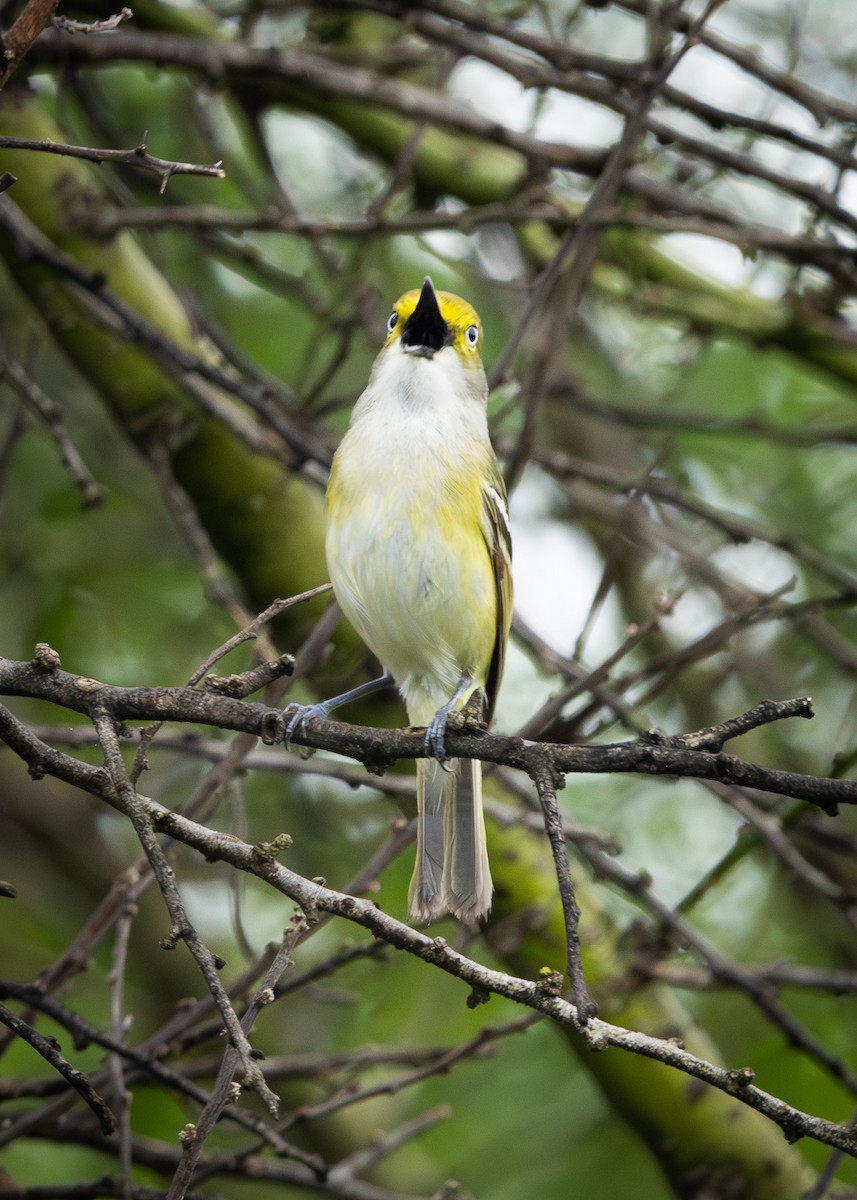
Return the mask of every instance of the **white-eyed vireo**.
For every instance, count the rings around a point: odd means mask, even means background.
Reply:
[[[394,304],[384,343],[333,462],[326,498],[326,554],[331,581],[341,609],[386,669],[386,675],[332,700],[297,711],[289,728],[395,680],[405,701],[410,724],[426,728],[426,745],[432,757],[417,762],[418,830],[416,864],[408,896],[411,919],[426,920],[448,911],[469,922],[487,915],[493,897],[481,800],[481,762],[445,759],[444,736],[449,713],[464,706],[478,689],[484,699],[484,716],[490,720],[501,677],[512,608],[511,545],[504,486],[489,438],[486,417],[487,384],[481,357],[483,330],[473,306],[453,294],[436,291],[427,277],[421,290],[408,291]]]

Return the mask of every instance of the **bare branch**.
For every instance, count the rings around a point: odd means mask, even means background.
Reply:
[[[0,1081],[0,1147],[26,1137],[91,1149],[110,1164],[111,1178],[56,1188],[56,1195],[155,1200],[134,1174],[156,1172],[172,1200],[235,1178],[349,1200],[418,1200],[360,1177],[448,1113],[412,1092],[414,1119],[352,1136],[331,1162],[286,1140],[285,1130],[395,1095],[480,1058],[504,1036],[547,1018],[639,1125],[676,1190],[712,1187],[732,1117],[748,1174],[762,1162],[821,1197],[842,1155],[857,1156],[847,1105],[857,1086],[854,1058],[822,1011],[857,988],[838,955],[857,923],[848,822],[822,819],[857,801],[852,711],[833,702],[857,675],[853,633],[857,561],[847,538],[849,407],[857,375],[855,216],[850,198],[857,167],[857,111],[844,85],[848,56],[814,37],[809,12],[765,14],[772,43],[759,51],[757,14],[720,0],[543,5],[503,12],[463,0],[344,0],[305,9],[287,0],[188,6],[125,29],[128,9],[88,24],[50,15],[53,0],[20,0],[5,63],[7,77],[24,56],[48,81],[5,107],[23,182],[0,205],[0,243],[7,272],[34,312],[10,313],[16,337],[53,337],[141,450],[204,585],[239,630],[206,656],[185,687],[120,687],[61,670],[58,654],[41,642],[31,663],[0,659],[0,710],[0,737],[13,777],[51,775],[51,822],[37,829],[29,809],[13,835],[65,851],[55,816],[72,786],[95,798],[124,833],[86,867],[88,916],[28,985],[0,980],[0,993],[30,1029],[50,1020],[100,1060],[88,1082],[123,1120],[105,1137],[61,1073],[40,1071]],[[300,599],[264,603],[306,585],[298,554],[251,558],[294,509],[267,491],[257,526],[253,471],[221,472],[207,438],[260,462],[267,478],[323,487],[336,438],[381,327],[382,274],[391,263],[419,259],[479,307],[504,392],[492,401],[492,429],[512,483],[523,473],[557,501],[550,521],[571,540],[575,523],[602,561],[574,576],[585,618],[573,628],[515,622],[516,648],[553,694],[520,719],[518,737],[489,733],[465,713],[449,732],[449,753],[486,762],[497,893],[492,921],[478,931],[455,927],[455,947],[391,919],[378,907],[413,835],[412,804],[365,796],[345,846],[317,848],[315,823],[278,834],[257,798],[282,790],[317,799],[368,783],[396,801],[413,789],[406,768],[425,753],[420,731],[315,721],[283,747],[287,689],[313,679],[337,634],[335,604],[290,640],[293,658],[272,641],[266,621]],[[455,1041],[426,1027],[405,1046],[277,1053],[258,1069],[276,1003],[299,1017],[321,991],[346,1002],[364,979],[395,971],[397,949],[444,973],[473,1010],[496,994],[523,1006],[523,1019]],[[19,480],[47,439],[27,439],[34,418],[45,426],[85,499],[99,490],[86,465],[108,442],[74,445],[99,398],[51,383],[42,397],[23,348],[0,364],[15,402],[0,432],[1,502],[14,514],[28,504]],[[755,1087],[751,1066],[731,1071],[705,1045],[704,1010],[692,1018],[668,988],[727,989],[789,1061],[822,1075],[823,1101],[791,1087],[785,1101]],[[154,883],[171,921],[165,949],[187,941],[199,993],[160,1016],[124,985],[140,940],[135,908]],[[231,933],[244,960],[233,974],[187,919],[192,887],[214,892],[224,872],[235,891],[296,907],[284,939],[259,948],[255,924]],[[701,909],[716,887],[729,903],[763,860],[771,888],[795,892],[819,935],[810,965],[771,959],[805,948],[794,933],[752,943],[743,911],[714,932]],[[134,141],[151,122],[130,85],[144,67],[159,83],[153,121],[181,110],[201,163],[160,160]],[[569,791],[646,797],[650,812],[622,845],[623,813],[604,805],[604,831],[559,810],[566,775],[587,775]],[[699,1096],[718,1125],[698,1160],[676,1142],[663,1085]],[[248,150],[216,205],[182,204],[209,186],[180,180],[171,205],[145,202],[146,176],[220,176],[237,134]],[[652,853],[650,878],[639,848],[712,803],[719,818],[693,842],[693,866]],[[146,1105],[122,1106],[149,1087],[189,1111],[179,1144],[150,1132]],[[312,166],[331,188],[310,192],[294,169],[314,154],[299,135],[284,154],[279,110],[335,148]],[[819,1175],[781,1145],[759,1112],[792,1139],[814,1137],[835,1150]],[[586,41],[596,21],[631,33],[622,52],[591,53]],[[135,365],[163,381],[180,406],[177,423],[145,379],[136,392]],[[809,697],[755,702],[804,688],[823,698],[821,728],[781,724],[814,716]],[[12,593],[12,639],[45,560]],[[90,1004],[93,961],[113,964],[102,989],[100,1029]],[[90,345],[122,348],[123,372],[89,360]],[[254,328],[253,315],[284,300],[287,320]],[[653,1094],[639,1098],[640,1056],[655,1060]],[[7,537],[13,567],[41,526]],[[158,307],[168,290],[184,320],[175,332]],[[721,252],[716,269],[681,265],[686,246],[694,259]],[[146,249],[157,251],[160,283],[149,295]],[[74,137],[53,93],[74,95]],[[351,881],[334,891],[312,875],[318,867]],[[103,179],[75,159],[122,166]],[[210,674],[243,646],[236,673]],[[280,1079],[293,1099],[273,1120]],[[121,105],[103,102],[127,74]],[[62,649],[86,664],[86,640]],[[648,777],[701,783],[667,790]],[[330,668],[363,669],[340,651]]]
[[[561,819],[556,801],[556,778],[544,771],[532,776],[543,812],[545,827],[553,855],[565,925],[567,969],[574,1004],[583,1023],[598,1012],[597,1006],[591,998],[586,987],[581,960],[579,930],[580,912],[577,902],[566,852]]]
[[[161,159],[150,154],[144,141],[127,150],[96,148],[55,142],[48,139],[38,140],[0,135],[0,148],[49,153],[83,159],[101,164],[106,162],[133,167],[153,172],[161,179],[160,192],[163,193],[171,177],[178,174],[224,178],[226,173],[221,163],[207,164],[198,164]]]
[[[186,1135],[182,1139],[182,1156],[167,1193],[167,1200],[183,1200],[199,1163],[205,1142],[226,1107],[238,1099],[238,1090],[233,1083],[234,1076],[239,1067],[247,1074],[246,1054],[242,1046],[232,1043],[224,1056],[212,1092],[201,1114],[191,1127],[186,1127]],[[244,1035],[249,1034],[259,1011],[274,999],[274,989],[283,973],[291,964],[290,956],[299,938],[308,928],[302,912],[298,910],[267,972],[263,982],[241,1019],[239,1028]],[[277,1115],[278,1101],[265,1085],[263,1097],[273,1115]],[[248,1081],[259,1091],[259,1085],[252,1078]],[[324,1170],[319,1163],[319,1177],[324,1177]]]
[[[735,737],[745,718],[737,718],[715,729],[667,738],[653,731],[633,741],[607,745],[573,746],[533,742],[478,731],[450,733],[448,751],[453,757],[474,758],[520,769],[533,776],[546,770],[563,774],[628,772],[716,780],[803,799],[834,816],[838,804],[857,804],[857,781],[825,778],[759,766],[723,752],[718,746]],[[46,672],[33,664],[0,658],[0,694],[29,696],[50,701],[86,715],[107,714],[115,721],[147,720],[201,723],[257,735],[268,743],[282,741],[287,723],[283,711],[192,688],[121,688],[57,670]],[[372,771],[382,770],[398,758],[414,759],[426,756],[423,735],[409,730],[380,730],[315,719],[292,738],[293,743],[357,758]],[[795,716],[810,718],[813,714],[807,697],[782,702],[766,701],[745,717],[761,724]],[[703,751],[687,743],[699,735],[708,740]]]
[[[216,81],[232,75],[245,79],[265,77],[316,87],[325,93],[376,106],[389,107],[408,116],[488,139],[519,152],[537,170],[548,164],[595,174],[604,160],[604,153],[541,140],[517,131],[443,95],[405,81],[381,76],[364,69],[343,66],[329,59],[297,49],[259,50],[247,44],[208,41],[204,39],[136,31],[118,32],[110,38],[61,43],[50,31],[39,42],[38,50],[45,58],[60,54],[86,62],[137,61],[153,59],[196,71]]]
[[[102,1131],[106,1134],[112,1133],[116,1126],[116,1119],[108,1106],[94,1089],[86,1075],[72,1065],[63,1057],[55,1040],[36,1031],[4,1005],[0,1003],[0,1021],[18,1037],[30,1045],[51,1065],[82,1098],[98,1119]]]
[[[60,250],[41,233],[14,204],[0,204],[0,225],[12,234],[22,253],[44,262],[62,278],[72,281],[78,287],[77,300],[98,324],[131,338],[176,377],[202,407],[224,422],[234,435],[260,454],[302,464],[302,469],[317,480],[326,478],[326,471],[315,467],[327,466],[331,450],[318,438],[308,438],[293,418],[276,405],[254,385],[248,386],[199,355],[195,355],[180,346],[108,288],[102,271],[84,268],[74,257]],[[234,404],[226,404],[217,390],[244,401],[249,412],[240,411]],[[263,415],[266,423],[263,428],[249,413]]]
[[[76,34],[78,33],[86,35],[111,31],[116,29],[124,22],[132,19],[134,14],[130,8],[124,6],[120,12],[108,18],[91,22],[84,22],[73,20],[59,14],[55,14],[51,21],[52,26],[64,32]]]
[[[0,341],[0,378],[5,378],[27,407],[46,427],[55,441],[63,463],[76,485],[80,488],[85,508],[96,507],[104,501],[104,491],[87,467],[81,454],[65,428],[59,407],[28,375],[21,363],[8,355],[4,345]]]
[[[243,1029],[218,978],[218,972],[223,964],[202,942],[187,915],[171,869],[156,838],[148,815],[126,773],[112,716],[105,710],[95,708],[93,719],[105,757],[106,770],[115,807],[130,819],[158,883],[171,918],[171,930],[162,943],[164,949],[174,949],[179,941],[184,941],[196,962],[224,1020],[231,1047],[237,1054],[248,1085],[258,1092],[272,1114],[276,1114],[278,1099],[268,1088]]]

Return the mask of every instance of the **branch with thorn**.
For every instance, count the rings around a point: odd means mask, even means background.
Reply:
[[[135,146],[128,149],[97,148],[56,142],[50,139],[31,139],[2,135],[0,139],[0,148],[49,153],[88,160],[99,164],[106,163],[133,167],[154,172],[161,179],[160,194],[164,192],[171,177],[178,174],[198,175],[216,178],[224,178],[226,174],[221,161],[211,164],[200,164],[163,159],[150,154],[146,142],[142,141]]]

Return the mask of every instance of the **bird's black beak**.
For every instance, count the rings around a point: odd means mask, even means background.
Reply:
[[[441,314],[431,279],[426,276],[417,305],[403,326],[400,339],[402,345],[406,352],[425,357],[432,357],[434,353],[450,343],[451,338],[449,329]]]

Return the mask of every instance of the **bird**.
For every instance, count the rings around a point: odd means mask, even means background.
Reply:
[[[333,709],[396,682],[412,726],[425,728],[426,757],[417,760],[417,841],[415,866],[408,894],[410,919],[419,924],[449,913],[471,925],[488,916],[493,893],[482,806],[481,761],[446,759],[445,736],[451,713],[475,706],[490,724],[501,680],[512,611],[511,534],[504,482],[490,440],[487,421],[488,384],[482,362],[483,328],[474,307],[454,294],[436,290],[428,275],[420,288],[407,291],[393,305],[382,346],[332,463],[326,495],[326,559],[338,606],[385,669],[383,675],[330,700],[300,707],[289,722],[288,735],[312,717],[327,717]]]

